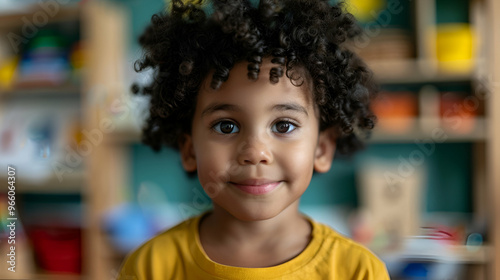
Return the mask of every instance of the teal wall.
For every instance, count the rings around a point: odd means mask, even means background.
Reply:
[[[136,198],[142,183],[152,183],[160,187],[164,191],[169,202],[188,202],[192,200],[193,190],[203,191],[196,177],[189,177],[183,169],[178,152],[172,149],[164,149],[160,152],[156,153],[148,147],[140,144],[136,144],[131,147],[131,155],[130,159],[132,171],[130,181],[132,182],[133,190],[132,197]]]
[[[126,28],[131,31],[128,35],[128,46],[131,51],[135,51],[139,50],[138,38],[150,22],[151,17],[155,14],[163,10],[165,6],[165,2],[162,0],[146,0],[148,1],[140,0],[108,0],[108,2],[112,2],[121,6],[125,8],[129,18],[129,26]]]
[[[436,0],[436,23],[469,23],[469,0]]]

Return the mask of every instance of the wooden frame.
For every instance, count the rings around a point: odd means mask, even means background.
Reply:
[[[491,78],[489,86],[489,96],[487,111],[489,119],[489,131],[487,151],[488,180],[489,205],[491,205],[490,214],[490,232],[492,247],[490,268],[490,279],[500,279],[500,171],[500,75],[500,2],[496,0],[486,0],[486,10],[488,21],[488,38],[491,42],[488,49],[488,59],[489,63],[488,68]]]

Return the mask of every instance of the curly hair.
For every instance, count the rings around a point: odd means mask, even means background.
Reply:
[[[337,151],[348,156],[364,146],[360,138],[366,136],[374,126],[376,118],[370,109],[370,101],[377,90],[370,71],[360,58],[346,47],[351,39],[362,32],[354,17],[345,11],[343,2],[332,6],[327,0],[173,0],[169,9],[153,16],[149,25],[139,40],[144,52],[143,57],[135,62],[135,71],[153,68],[154,78],[151,83],[141,87],[134,85],[132,91],[150,96],[149,115],[143,129],[142,141],[158,152],[164,145],[177,148],[185,133],[189,135],[199,87],[211,73],[211,88],[216,89],[227,80],[231,69],[237,62],[248,61],[248,78],[254,80],[258,77],[263,58],[269,57],[274,65],[270,71],[270,83],[276,83],[285,75],[295,86],[300,86],[302,81],[294,69],[306,70],[307,82],[312,85],[314,99],[319,108],[320,130],[334,127],[337,131]]]

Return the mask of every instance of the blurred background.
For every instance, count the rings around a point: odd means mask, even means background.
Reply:
[[[164,0],[78,1],[65,0],[29,1],[0,0],[0,171],[0,242],[0,279],[114,279],[125,255],[145,240],[187,218],[210,208],[210,201],[195,178],[189,178],[182,169],[177,152],[167,149],[157,154],[140,143],[140,130],[148,100],[129,93],[132,82],[148,83],[150,73],[134,73],[132,63],[142,55],[136,40],[154,14],[164,8]],[[365,33],[350,44],[373,69],[382,91],[372,105],[380,120],[366,149],[350,159],[336,157],[329,173],[316,175],[301,201],[301,211],[367,246],[386,262],[392,279],[500,279],[500,2],[492,0],[350,0],[348,8],[359,20]],[[10,239],[15,239],[15,264],[12,259]],[[16,272],[8,271],[14,264]],[[10,225],[15,217],[15,229]]]

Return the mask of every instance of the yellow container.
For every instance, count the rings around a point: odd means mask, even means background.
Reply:
[[[355,16],[359,21],[367,23],[367,22],[376,20],[377,14],[387,6],[387,0],[350,0],[346,2],[349,4],[346,6],[347,10]]]
[[[16,69],[17,69],[18,61],[19,59],[16,57],[12,57],[2,64],[0,64],[0,89],[10,89],[15,79]]]
[[[441,24],[437,25],[436,50],[437,59],[441,70],[452,72],[467,72],[471,70],[473,66],[475,57],[474,58],[475,50],[475,37],[469,24],[461,23],[453,23],[449,24]]]

